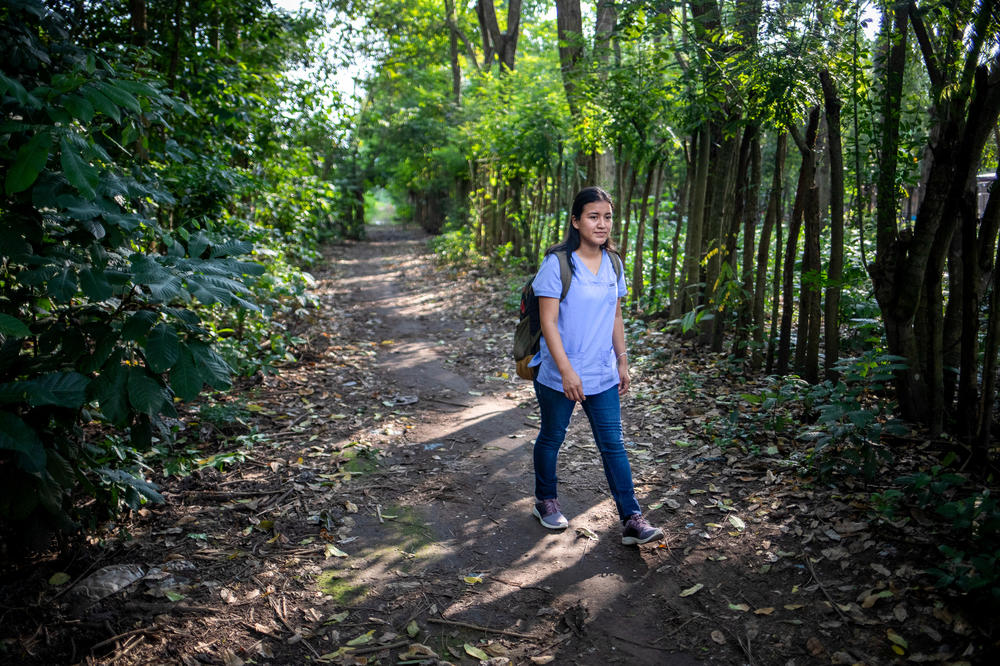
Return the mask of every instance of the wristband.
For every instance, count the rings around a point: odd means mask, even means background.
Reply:
[[[627,356],[627,352],[623,352],[619,354],[618,354],[616,358],[620,359],[623,356]]]

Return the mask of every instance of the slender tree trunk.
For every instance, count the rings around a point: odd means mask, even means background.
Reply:
[[[647,301],[644,291],[643,276],[644,241],[646,222],[648,211],[648,202],[654,176],[657,169],[655,163],[650,163],[647,167],[647,173],[640,205],[635,248],[633,260],[631,311],[635,314],[640,308],[640,301],[645,305]]]
[[[732,352],[736,358],[746,358],[751,334],[754,300],[754,253],[759,214],[759,195],[761,175],[761,158],[759,129],[755,127],[750,138],[750,179],[745,196],[743,215],[743,234],[741,268],[741,289],[735,334]]]
[[[649,292],[650,296],[650,306],[656,308],[661,300],[657,297],[658,274],[660,255],[659,251],[660,245],[660,233],[661,221],[659,215],[660,204],[663,191],[662,185],[665,162],[660,162],[656,171],[656,178],[654,188],[654,205],[652,215],[653,234],[652,245],[651,272]]]
[[[619,208],[624,218],[621,228],[621,239],[619,245],[619,251],[624,262],[628,251],[630,230],[631,214],[632,207],[631,202],[636,182],[638,169],[626,162],[626,165],[629,169],[629,182],[624,200],[619,202]]]
[[[755,371],[761,367],[764,344],[764,309],[766,297],[768,260],[772,230],[777,227],[779,234],[775,264],[775,275],[779,274],[780,260],[780,216],[782,208],[782,186],[784,174],[784,165],[787,143],[787,135],[783,132],[777,139],[771,189],[769,194],[767,207],[758,247],[752,319],[753,339],[754,343],[751,358],[751,366]],[[772,341],[774,336],[773,325],[776,319],[772,314]]]
[[[700,265],[702,241],[711,147],[711,131],[708,123],[703,123],[698,131],[697,140],[695,178],[692,185],[685,243],[684,260],[682,271],[682,280],[678,294],[672,305],[671,315],[676,318],[693,309],[701,303],[701,294],[696,292],[700,277]]]
[[[712,327],[711,349],[715,352],[722,352],[723,339],[731,309],[729,282],[736,282],[737,278],[736,246],[739,239],[740,227],[744,224],[748,203],[747,199],[750,187],[750,165],[753,140],[756,130],[752,125],[744,129],[736,157],[736,169],[732,187],[731,210],[724,217],[725,223],[720,234],[720,266],[727,266],[728,279],[723,281],[721,272],[716,276],[715,299],[717,304],[715,308],[716,314]],[[738,307],[742,307],[743,295],[737,295]]]
[[[461,104],[461,71],[459,63],[459,54],[455,0],[445,0],[445,5],[447,20],[450,28],[449,33],[450,61],[452,80],[452,93],[455,105],[458,106]]]
[[[840,118],[841,104],[836,87],[828,70],[823,70],[820,75],[824,96],[829,142],[829,154],[831,173],[830,196],[830,247],[824,303],[825,341],[824,374],[829,379],[835,379],[837,375],[835,367],[839,359],[840,338],[839,319],[839,306],[841,297],[844,253],[844,173]]]
[[[819,108],[814,106],[810,114],[806,130],[806,136],[803,140],[794,126],[790,128],[802,155],[802,161],[793,209],[789,225],[782,278],[782,311],[777,361],[775,372],[780,375],[787,374],[791,357],[791,334],[794,311],[793,289],[794,285],[794,268],[797,246],[810,189],[814,188],[815,170],[815,161],[812,155],[818,130]],[[798,340],[797,345],[803,345],[806,341]]]
[[[804,246],[800,286],[800,322],[805,322],[797,349],[802,349],[801,362],[799,366],[801,376],[810,383],[817,383],[819,379],[818,357],[821,325],[820,272],[820,221],[818,188],[814,187],[808,192],[804,219],[805,223]]]
[[[680,252],[679,242],[682,223],[686,218],[689,208],[688,204],[691,194],[691,188],[695,178],[695,155],[691,154],[689,159],[685,160],[685,172],[678,199],[673,211],[674,231],[671,246],[671,254],[668,278],[668,304],[672,312],[676,306],[677,263]],[[692,143],[692,154],[695,148]]]
[[[993,440],[992,435],[994,411],[997,391],[998,357],[1000,350],[1000,291],[996,277],[995,267],[1000,265],[1000,253],[995,260],[992,278],[986,336],[984,343],[983,384],[979,406],[978,432],[973,449],[973,459],[980,463],[986,463],[989,458],[989,448]],[[989,199],[993,202],[993,195]]]
[[[775,249],[774,268],[772,280],[772,289],[770,323],[765,364],[766,364],[766,374],[770,375],[774,372],[775,366],[776,341],[778,334],[779,310],[780,301],[779,296],[782,284],[782,273],[780,269],[782,265],[782,233],[783,229],[782,216],[779,210],[775,225]]]

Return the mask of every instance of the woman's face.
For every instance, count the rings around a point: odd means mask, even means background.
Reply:
[[[572,225],[580,232],[581,244],[600,247],[607,241],[611,232],[613,216],[611,204],[606,201],[596,201],[584,205],[580,218],[572,218]]]

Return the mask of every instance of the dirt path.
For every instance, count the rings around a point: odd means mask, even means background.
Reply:
[[[573,527],[562,533],[548,533],[531,516],[532,490],[531,443],[538,427],[530,385],[508,377],[506,315],[498,310],[495,321],[467,320],[466,315],[481,316],[488,301],[501,306],[503,294],[480,293],[477,302],[468,302],[466,289],[450,295],[451,285],[426,264],[422,241],[397,238],[394,232],[374,232],[370,243],[351,247],[342,261],[345,272],[335,291],[350,301],[351,321],[358,338],[379,343],[372,370],[378,393],[405,404],[406,420],[399,437],[379,445],[394,483],[407,486],[406,491],[388,499],[391,513],[409,516],[422,533],[359,519],[353,559],[365,559],[348,584],[366,588],[365,600],[398,603],[401,589],[419,590],[429,610],[412,609],[418,622],[442,619],[526,635],[517,637],[428,623],[428,644],[440,653],[443,645],[458,642],[457,649],[484,636],[503,642],[508,656],[516,661],[550,654],[560,663],[611,663],[619,659],[649,663],[697,663],[688,656],[673,653],[669,643],[645,647],[662,633],[642,620],[661,619],[664,608],[640,589],[650,575],[669,561],[668,549],[649,547],[639,549],[622,547],[615,514],[583,414],[576,419],[564,451],[561,493]],[[599,540],[577,534],[576,527],[589,529]]]
[[[572,527],[561,534],[544,530],[530,514],[532,498],[531,444],[538,422],[530,384],[508,377],[512,322],[504,301],[512,292],[497,278],[473,271],[453,274],[434,265],[421,233],[375,227],[368,242],[331,246],[312,290],[320,305],[286,324],[302,340],[282,372],[243,383],[217,404],[194,407],[177,422],[180,444],[199,454],[201,468],[188,476],[159,479],[168,502],[107,528],[74,553],[3,570],[0,586],[0,662],[117,664],[372,663],[740,664],[969,663],[989,650],[987,630],[928,588],[918,565],[935,546],[918,528],[871,523],[867,489],[824,487],[797,475],[789,443],[760,432],[769,418],[741,400],[741,393],[763,391],[726,375],[725,365],[652,330],[633,336],[633,390],[623,404],[625,433],[639,500],[668,535],[664,544],[625,548],[586,419],[577,413],[560,458],[560,497]],[[96,591],[94,576],[112,576],[119,584]]]

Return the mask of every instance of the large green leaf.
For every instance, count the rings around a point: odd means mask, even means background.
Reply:
[[[163,497],[158,491],[158,487],[154,484],[150,483],[123,470],[119,469],[111,469],[106,467],[95,470],[106,482],[120,484],[133,489],[139,494],[151,501],[157,504],[161,504],[165,501]],[[133,509],[137,509],[141,507],[137,504]]]
[[[46,457],[44,448],[36,433],[17,416],[8,412],[0,411],[0,449],[12,450],[19,453],[19,466],[29,472],[40,472],[45,469]]]
[[[147,336],[144,348],[146,360],[152,370],[157,373],[167,372],[177,361],[179,356],[179,340],[177,332],[172,325],[161,322],[152,329]]]
[[[25,190],[33,184],[46,164],[52,143],[51,133],[46,130],[36,134],[25,144],[19,149],[13,165],[8,169],[5,182],[5,192],[9,195]]]
[[[86,400],[87,390],[90,380],[84,375],[74,372],[59,372],[49,374],[24,382],[28,386],[27,399],[34,406],[51,405],[69,408],[80,408]]]
[[[121,333],[123,340],[138,340],[146,335],[159,318],[159,314],[151,310],[139,310],[132,314],[124,324]]]
[[[92,301],[98,302],[106,300],[113,295],[113,290],[103,271],[87,267],[82,270],[79,277],[82,290]]]
[[[91,389],[100,406],[102,413],[108,422],[119,427],[123,427],[127,424],[129,415],[127,377],[126,366],[122,365],[122,354],[119,352],[114,354],[104,366],[101,372],[91,385]]]
[[[96,194],[94,189],[98,183],[100,175],[96,167],[90,164],[64,136],[60,141],[61,154],[60,158],[63,171],[68,180],[86,197],[93,198]]]
[[[200,373],[197,368],[192,354],[186,346],[182,346],[177,363],[171,368],[169,378],[171,387],[176,395],[184,400],[192,400],[198,397],[204,382]]]
[[[141,106],[138,100],[129,92],[112,82],[105,82],[99,81],[94,84],[107,98],[120,107],[123,107],[137,113],[141,112]]]
[[[72,266],[66,266],[48,280],[46,285],[48,294],[55,300],[62,303],[67,303],[76,295],[78,288],[77,278]]]
[[[21,338],[30,336],[31,332],[28,326],[15,317],[5,314],[0,314],[0,334],[13,338]]]
[[[157,414],[169,397],[165,391],[155,379],[144,368],[132,366],[128,370],[128,396],[129,402],[136,411],[152,415]]]
[[[90,123],[94,116],[95,112],[94,106],[86,98],[76,94],[69,94],[63,96],[62,100],[65,107],[72,116],[85,124]]]
[[[121,116],[119,107],[94,87],[87,86],[80,89],[88,101],[99,111],[119,122]]]
[[[205,383],[217,389],[225,389],[231,386],[229,379],[232,371],[226,362],[212,349],[206,343],[196,342],[188,345],[194,358],[195,364]]]
[[[229,240],[221,244],[217,245],[212,248],[211,256],[214,258],[248,254],[252,252],[253,246],[250,242],[238,240]]]

